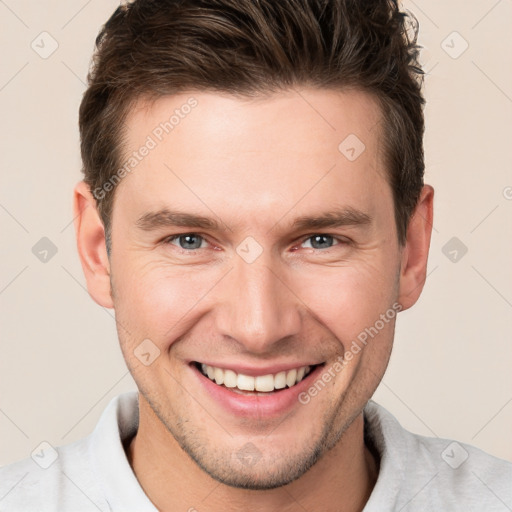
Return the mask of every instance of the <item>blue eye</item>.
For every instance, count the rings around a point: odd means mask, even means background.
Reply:
[[[208,243],[206,239],[196,233],[183,233],[185,234],[174,235],[166,239],[165,243],[177,246],[179,248],[186,251],[192,251],[205,248]],[[303,240],[300,245],[305,248],[311,248],[317,250],[328,249],[334,246],[345,243],[332,235],[324,234],[314,234]]]
[[[174,245],[178,245],[182,249],[189,250],[193,250],[201,248],[201,245],[204,240],[204,238],[199,235],[192,233],[177,235],[167,238],[167,242]],[[173,243],[177,240],[177,244]]]
[[[310,241],[310,247],[314,249],[327,249],[339,243],[333,236],[325,234],[316,234],[309,237],[301,243],[304,244]]]

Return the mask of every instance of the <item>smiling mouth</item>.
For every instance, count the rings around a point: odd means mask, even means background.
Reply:
[[[287,388],[291,388],[303,380],[316,368],[323,365],[324,363],[315,365],[298,367],[293,369],[272,374],[263,375],[254,377],[238,373],[232,370],[215,367],[194,361],[194,365],[200,373],[218,385],[236,393],[247,395],[266,395],[283,390]]]

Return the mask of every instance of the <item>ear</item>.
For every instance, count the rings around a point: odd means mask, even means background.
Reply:
[[[416,303],[422,291],[426,278],[427,262],[433,222],[433,206],[434,190],[430,185],[425,185],[422,190],[416,207],[409,222],[405,246],[402,250],[399,295],[398,301],[402,306],[404,311]]]
[[[89,187],[85,182],[81,181],[75,186],[73,203],[74,215],[74,222],[79,255],[86,280],[89,293],[95,302],[106,308],[113,308],[110,281],[110,265],[106,249],[104,226],[96,206],[96,200],[92,194]]]

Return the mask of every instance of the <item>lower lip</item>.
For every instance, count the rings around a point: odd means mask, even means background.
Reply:
[[[247,417],[270,418],[282,415],[292,409],[294,406],[301,405],[298,399],[299,394],[306,390],[322,371],[323,365],[319,365],[302,380],[302,381],[290,388],[285,388],[276,392],[271,392],[267,394],[251,395],[245,395],[234,392],[224,386],[218,385],[200,372],[193,363],[190,367],[202,385],[210,396],[229,412],[238,416]]]

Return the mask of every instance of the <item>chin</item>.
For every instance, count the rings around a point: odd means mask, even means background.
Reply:
[[[310,469],[321,457],[322,452],[316,450],[312,452],[299,454],[291,458],[287,455],[280,458],[285,461],[280,465],[273,460],[265,457],[257,458],[257,455],[245,461],[239,461],[236,455],[229,461],[216,459],[203,453],[202,460],[189,453],[199,467],[213,479],[225,485],[233,488],[251,490],[270,490],[285,486],[298,479]]]

